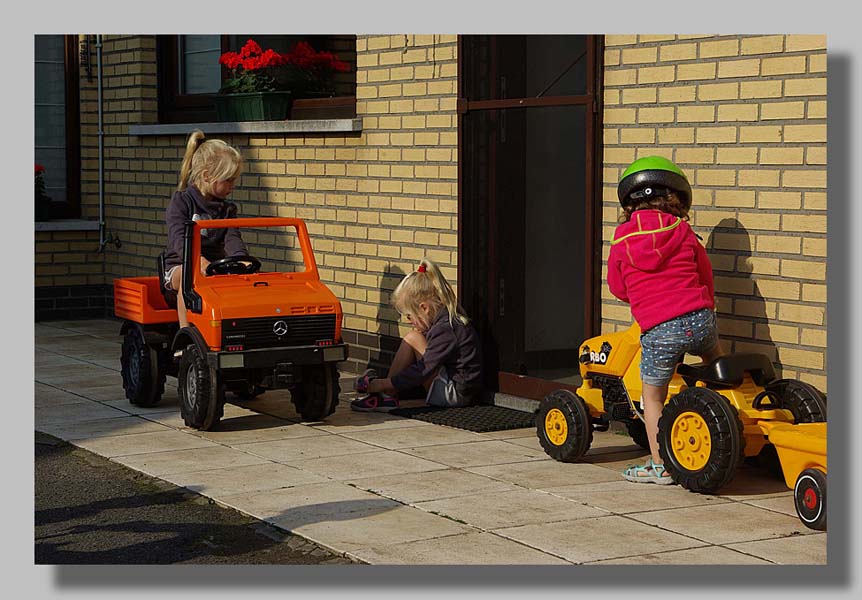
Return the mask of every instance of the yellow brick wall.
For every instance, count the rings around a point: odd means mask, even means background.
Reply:
[[[603,254],[605,261],[619,212],[615,186],[623,170],[636,158],[657,154],[675,161],[687,174],[693,186],[692,226],[707,244],[715,275],[720,332],[727,350],[766,352],[780,366],[784,377],[797,377],[826,390],[826,36],[817,35],[670,35],[664,36],[618,35],[605,37],[604,73]],[[602,329],[617,330],[632,322],[629,309],[602,287]]]

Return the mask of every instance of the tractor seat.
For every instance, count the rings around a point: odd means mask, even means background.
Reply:
[[[755,383],[759,386],[764,386],[776,378],[772,362],[766,355],[757,353],[739,353],[720,357],[710,363],[693,365],[681,364],[677,367],[677,372],[689,387],[693,387],[698,381],[702,381],[710,388],[733,388],[742,384],[745,372],[749,372]]]
[[[165,286],[165,275],[166,271],[165,264],[165,253],[163,252],[157,256],[159,287],[160,291],[168,306],[175,309],[177,308],[177,292],[173,290],[168,290]]]

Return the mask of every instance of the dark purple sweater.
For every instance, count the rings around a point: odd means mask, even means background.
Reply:
[[[165,264],[166,269],[182,264],[184,227],[187,220],[205,220],[235,218],[237,209],[235,204],[221,200],[207,200],[194,185],[189,185],[185,190],[174,193],[166,211],[166,218],[168,237]],[[248,254],[237,228],[221,229],[203,230],[201,234],[201,251],[203,256],[211,262],[230,256],[239,256]]]
[[[396,391],[402,391],[422,384],[441,366],[446,369],[449,379],[454,382],[459,393],[467,396],[479,394],[482,388],[482,361],[478,335],[472,324],[464,325],[456,317],[450,325],[448,309],[443,308],[436,316],[426,334],[427,346],[425,354],[422,358],[391,378],[391,382]]]

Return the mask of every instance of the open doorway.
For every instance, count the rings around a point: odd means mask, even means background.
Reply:
[[[538,399],[551,389],[579,385],[577,354],[580,342],[597,332],[599,319],[600,233],[600,70],[601,40],[598,36],[570,35],[462,36],[459,47],[459,231],[460,239],[459,276],[461,301],[476,323],[485,349],[489,385],[502,392]]]

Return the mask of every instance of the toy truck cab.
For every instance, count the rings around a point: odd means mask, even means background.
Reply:
[[[304,420],[319,420],[334,412],[340,392],[336,364],[348,356],[341,334],[342,314],[340,301],[320,280],[306,225],[302,220],[290,218],[239,218],[219,220],[187,221],[185,231],[182,292],[187,311],[188,327],[179,328],[173,291],[164,289],[160,256],[160,276],[116,279],[114,283],[115,314],[125,320],[120,331],[124,337],[121,364],[126,397],[135,405],[152,406],[160,401],[167,375],[177,377],[183,422],[196,429],[211,429],[222,417],[226,391],[248,401],[269,389],[288,388],[296,408]],[[288,259],[278,264],[297,264],[295,271],[261,271],[261,262],[252,256],[230,257],[211,263],[205,276],[199,269],[202,230],[220,228],[239,228],[250,233],[247,240],[267,245],[267,254]]]

